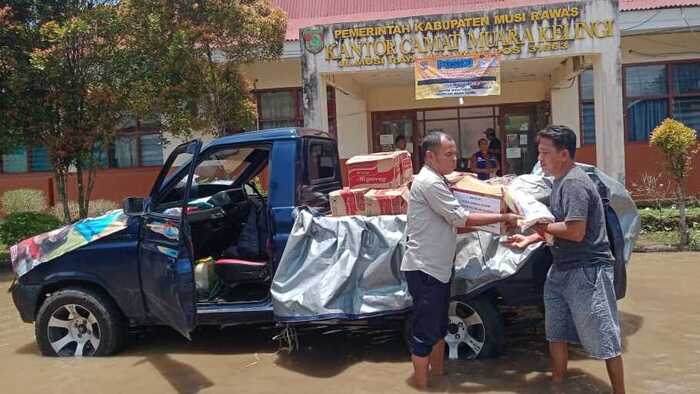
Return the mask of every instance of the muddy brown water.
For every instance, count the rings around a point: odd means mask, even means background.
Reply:
[[[389,331],[326,334],[310,333],[302,337],[302,351],[291,356],[278,350],[278,344],[270,339],[276,333],[271,327],[249,327],[197,330],[191,343],[169,329],[161,328],[131,336],[127,350],[115,357],[89,359],[53,359],[40,356],[34,340],[33,326],[21,322],[8,294],[3,292],[0,301],[0,393],[135,393],[140,392],[177,393],[393,393],[414,391],[405,383],[412,369],[408,356],[398,333]],[[696,253],[636,254],[629,269],[628,297],[620,303],[624,340],[624,358],[628,393],[692,393],[700,391],[700,254]],[[603,362],[587,359],[579,349],[572,349],[568,383],[564,387],[554,388],[548,382],[548,364],[540,312],[536,310],[520,310],[510,314],[506,352],[503,356],[490,360],[448,362],[448,376],[436,381],[431,391],[457,393],[606,393],[610,390]],[[11,281],[8,274],[0,272],[0,289],[6,289]]]

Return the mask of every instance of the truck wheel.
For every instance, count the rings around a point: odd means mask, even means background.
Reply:
[[[452,300],[449,307],[449,319],[448,332],[445,339],[449,359],[466,359],[487,358],[499,355],[502,351],[505,340],[504,327],[500,314],[493,303],[488,297],[481,296],[473,299],[468,299],[460,297]]]
[[[46,356],[76,357],[107,356],[119,351],[125,344],[127,327],[121,313],[110,299],[96,292],[80,288],[70,288],[57,291],[47,298],[39,310],[35,324],[35,334],[41,353]]]

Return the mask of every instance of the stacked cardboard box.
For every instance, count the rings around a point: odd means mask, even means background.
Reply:
[[[366,215],[369,216],[385,215],[390,214],[405,214],[407,211],[409,196],[409,189],[406,185],[396,189],[371,189],[365,196]]]
[[[468,212],[485,213],[503,213],[507,211],[507,207],[504,201],[503,191],[501,186],[495,186],[479,180],[471,176],[466,176],[452,186],[452,191],[457,199]],[[500,224],[492,224],[490,225],[474,227],[474,229],[482,230],[496,234],[500,234],[504,232],[504,227]]]
[[[366,188],[358,188],[352,189],[348,187],[329,193],[332,216],[364,215],[366,211],[365,194],[370,190]]]
[[[398,188],[411,182],[413,174],[412,164],[410,154],[405,151],[396,151],[394,152],[384,152],[365,155],[360,155],[350,158],[346,163],[348,171],[348,185],[351,187],[361,187],[385,189]]]
[[[348,171],[348,187],[334,192],[330,193],[332,216],[357,215],[365,215],[369,216],[397,214],[405,214],[407,210],[408,198],[408,184],[412,181],[413,175],[412,161],[409,153],[405,151],[397,151],[355,156],[349,159],[346,163]]]

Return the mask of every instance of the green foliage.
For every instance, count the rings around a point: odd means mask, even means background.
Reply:
[[[643,232],[670,231],[677,231],[678,227],[679,213],[677,208],[669,208],[656,209],[648,208],[639,210]],[[687,223],[689,228],[694,228],[700,230],[700,208],[697,207],[687,209]]]
[[[93,217],[100,216],[112,210],[119,208],[118,204],[110,200],[99,199],[97,200],[90,201],[87,217]],[[69,223],[72,221],[68,218],[66,218],[63,210],[63,206],[57,205],[51,209],[50,213],[59,220],[65,223]],[[70,215],[70,218],[78,218],[79,204],[75,201],[69,201],[68,203]]]
[[[47,208],[47,203],[43,191],[34,189],[17,189],[8,191],[3,194],[1,199],[2,205],[2,211],[6,214],[10,214],[22,212],[44,212]]]
[[[129,34],[124,36],[125,45],[130,48],[128,61],[123,64],[126,74],[136,76],[128,97],[131,110],[140,115],[159,112],[163,129],[173,135],[188,137],[195,130],[221,135],[252,126],[255,116],[255,105],[250,98],[247,81],[239,73],[239,65],[277,59],[282,52],[286,27],[286,15],[267,0],[252,0],[236,2],[220,0],[202,2],[174,1],[163,7],[161,0],[125,0],[119,3],[119,14],[129,28]]]
[[[695,130],[688,127],[679,121],[668,118],[653,130],[650,140],[650,145],[655,146],[661,150],[667,158],[666,167],[679,184],[688,175],[692,168],[692,158],[697,150],[697,134]]]
[[[61,222],[51,215],[45,213],[29,212],[21,212],[8,215],[4,221],[0,225],[0,241],[8,246],[13,245],[27,238],[52,230],[61,226]]]

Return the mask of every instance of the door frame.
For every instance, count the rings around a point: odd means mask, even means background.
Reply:
[[[506,154],[507,142],[507,134],[505,126],[505,118],[507,114],[527,114],[530,119],[531,130],[536,128],[537,110],[537,105],[542,102],[528,102],[526,103],[519,103],[499,105],[498,126],[498,137],[501,141],[501,166],[504,175],[509,172],[510,168]],[[528,146],[536,141],[532,140],[528,142]]]
[[[382,121],[401,120],[408,118],[412,121],[412,136],[411,141],[406,141],[412,143],[414,148],[414,152],[408,152],[413,155],[420,141],[417,135],[417,114],[415,109],[409,109],[405,110],[379,111],[372,112],[372,124],[369,131],[370,135],[371,147],[372,152],[376,152],[379,147],[379,132],[378,127]]]

